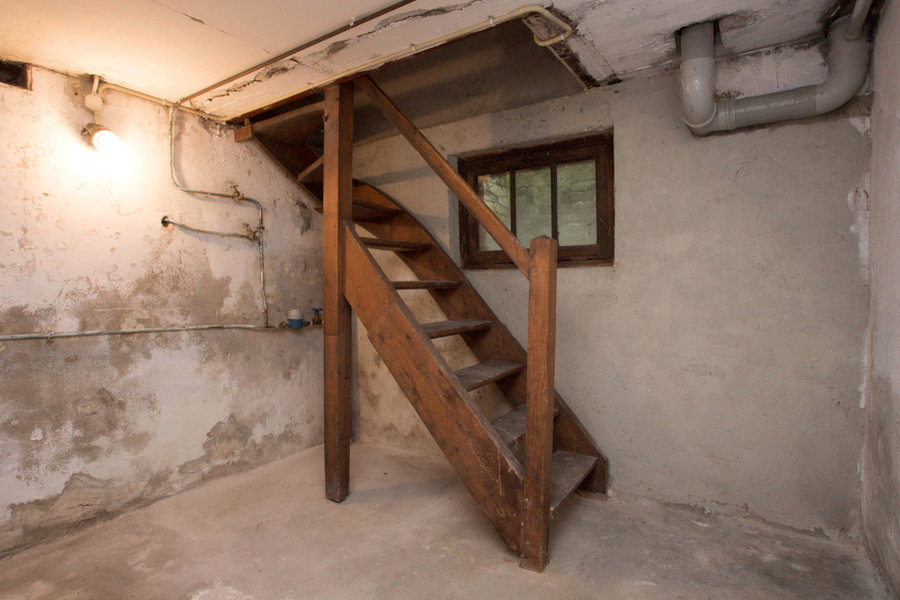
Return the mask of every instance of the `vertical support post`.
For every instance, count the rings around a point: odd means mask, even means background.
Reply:
[[[325,91],[324,126],[323,237],[324,422],[325,485],[327,498],[336,502],[344,501],[349,492],[349,456],[352,433],[351,386],[351,309],[344,296],[343,252],[344,246],[343,222],[352,218],[353,82],[330,85]]]
[[[530,246],[528,329],[527,387],[524,488],[522,518],[521,567],[541,572],[549,560],[549,532],[551,492],[551,470],[553,442],[557,260],[558,242],[545,236],[532,239]]]

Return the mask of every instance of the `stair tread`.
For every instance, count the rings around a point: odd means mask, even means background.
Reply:
[[[521,363],[512,361],[500,360],[490,360],[455,371],[457,376],[467,391],[470,391],[518,372],[525,366]]]
[[[505,446],[510,446],[519,441],[524,437],[526,430],[526,405],[522,404],[492,420],[492,425],[500,437]],[[554,406],[554,417],[559,414],[559,409]]]
[[[411,280],[409,281],[393,281],[391,282],[395,289],[399,290],[418,289],[457,289],[462,283],[457,280]]]
[[[375,222],[383,221],[403,213],[401,209],[389,207],[363,200],[359,198],[354,198],[352,209],[352,217],[354,221]],[[322,185],[307,181],[302,181],[310,190],[319,190]],[[316,204],[314,207],[317,212],[322,213],[324,207],[320,204]],[[305,171],[300,175],[306,177]],[[310,169],[311,174],[316,169]]]
[[[597,462],[598,457],[564,451],[554,451],[552,458],[551,513],[556,512],[562,503],[578,486],[586,478]]]
[[[431,242],[414,242],[398,240],[390,240],[378,238],[370,238],[361,238],[361,240],[368,248],[388,250],[400,252],[422,251],[432,248]]]
[[[355,198],[353,202],[353,217],[354,221],[382,221],[403,213],[401,209],[387,207],[360,199]]]
[[[423,324],[422,327],[430,338],[436,338],[463,333],[486,330],[492,326],[492,322],[485,320],[477,320],[461,319],[435,322]]]

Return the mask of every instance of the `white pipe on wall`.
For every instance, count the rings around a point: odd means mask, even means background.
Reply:
[[[706,126],[715,118],[717,110],[714,94],[715,72],[714,49],[715,22],[706,22],[683,29],[681,38],[682,50],[681,75],[682,120],[691,128],[700,128]]]
[[[849,39],[846,34],[852,18],[844,17],[832,23],[828,38],[830,46],[828,55],[829,73],[824,83],[752,97],[714,101],[713,96],[715,81],[714,57],[712,52],[714,32],[711,22],[686,27],[682,32],[682,63],[681,72],[682,118],[696,136],[786,120],[812,117],[832,111],[849,101],[866,80],[869,58],[869,45],[866,38]]]
[[[867,16],[873,0],[857,0],[851,15],[849,24],[845,33],[846,38],[850,40],[856,40],[862,33]]]

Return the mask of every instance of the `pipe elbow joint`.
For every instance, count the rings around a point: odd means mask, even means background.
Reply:
[[[848,38],[846,32],[850,24],[850,17],[844,17],[835,21],[829,32],[830,47],[828,56],[829,74],[824,82],[816,86],[815,105],[817,114],[825,114],[842,106],[850,100],[864,84],[868,74],[868,65],[870,53],[870,48],[864,29],[862,37]]]
[[[834,22],[829,31],[830,48],[828,58],[829,73],[824,83],[735,100],[729,98],[715,103],[713,94],[715,82],[713,47],[714,28],[708,23],[689,26],[682,31],[682,57],[681,82],[682,119],[695,135],[704,135],[717,131],[723,131],[793,119],[806,118],[831,112],[849,101],[866,81],[870,49],[866,36],[861,39],[846,35],[851,20],[846,17]]]
[[[706,126],[716,118],[717,108],[712,87],[714,65],[712,59],[696,59],[687,62],[692,63],[702,62],[710,64],[683,64],[681,81],[682,117],[683,122],[690,128],[698,128]]]
[[[715,67],[714,52],[714,43],[715,27],[712,21],[689,26],[681,31],[681,40],[682,58],[680,72],[682,111],[682,121],[693,130],[703,128],[714,122],[717,116],[717,107],[714,97]]]

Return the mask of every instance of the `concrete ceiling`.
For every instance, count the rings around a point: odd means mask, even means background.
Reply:
[[[101,75],[104,80],[170,100],[180,99],[385,6],[386,0],[343,0],[337,3],[288,0],[47,0],[0,0],[0,58],[29,62],[68,73]],[[819,35],[837,0],[556,0],[552,8],[575,24],[575,33],[567,42],[589,75],[600,81],[670,64],[676,51],[673,33],[685,25],[719,17],[724,50],[739,53]],[[518,0],[420,0],[408,5],[193,100],[191,105],[217,116],[235,116],[295,94],[343,72],[373,64],[398,51],[423,47],[432,39],[488,22],[525,4]]]

